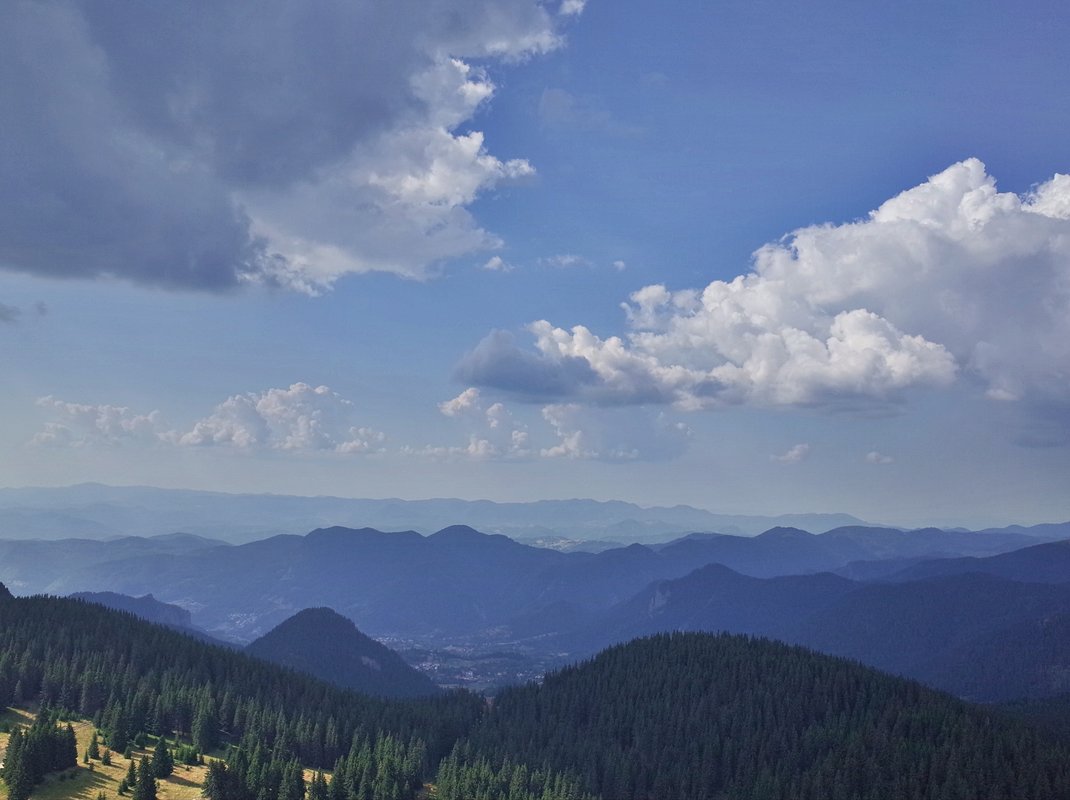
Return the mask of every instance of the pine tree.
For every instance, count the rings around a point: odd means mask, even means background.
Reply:
[[[209,761],[206,777],[202,789],[202,795],[207,800],[230,800],[227,790],[228,783],[227,766],[223,761]]]
[[[21,729],[16,728],[10,736],[6,752],[2,776],[8,787],[8,800],[25,800],[29,795],[35,781],[27,757],[26,738]]]
[[[209,701],[204,701],[198,707],[192,727],[192,737],[194,746],[201,752],[208,752],[216,748],[219,743],[219,725],[214,709]]]
[[[98,738],[97,734],[94,732],[91,738],[87,754],[89,759],[99,759],[100,757]]]
[[[308,800],[330,800],[330,793],[327,781],[324,775],[321,771],[317,771],[308,790]]]
[[[279,800],[303,800],[305,792],[303,772],[299,763],[295,760],[286,765],[284,772],[278,795]]]
[[[13,768],[10,777],[5,779],[8,786],[8,800],[25,800],[30,796],[34,783],[30,768],[24,759],[19,758]],[[8,766],[5,761],[5,771]]]
[[[163,736],[158,739],[152,760],[152,766],[154,774],[157,778],[164,778],[172,774],[174,770],[174,761]]]
[[[155,776],[151,765],[148,758],[143,756],[137,769],[136,776],[136,783],[134,787],[133,800],[157,800],[157,785]]]

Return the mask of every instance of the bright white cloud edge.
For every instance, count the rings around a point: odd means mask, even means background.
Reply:
[[[601,337],[582,324],[565,329],[543,319],[531,324],[536,353],[519,350],[502,336],[490,337],[463,362],[459,371],[471,383],[541,399],[524,376],[534,370],[554,387],[542,395],[590,405],[669,404],[686,411],[735,405],[833,407],[899,403],[908,389],[948,387],[967,376],[996,400],[1065,397],[1070,387],[1070,176],[1057,175],[1024,196],[1001,192],[980,161],[968,158],[884,203],[861,221],[804,227],[755,252],[752,270],[729,281],[715,280],[700,290],[651,285],[635,291],[624,305],[630,330],[626,335]]]

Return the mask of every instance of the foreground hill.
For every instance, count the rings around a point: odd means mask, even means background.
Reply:
[[[909,681],[887,676],[854,663],[771,642],[724,635],[676,634],[651,637],[610,649],[586,663],[549,675],[543,684],[507,690],[498,697],[493,711],[471,735],[470,747],[490,759],[521,758],[581,776],[588,789],[615,800],[652,800],[656,798],[760,798],[794,800],[838,798],[974,798],[1030,800],[1070,797],[1070,751],[1029,730]]]
[[[521,800],[573,800],[598,793],[606,800],[650,800],[668,798],[840,798],[844,800],[978,798],[1038,800],[1070,798],[1070,750],[1031,729],[923,688],[849,662],[766,641],[695,634],[656,637],[613,648],[588,663],[549,676],[543,684],[502,692],[491,711],[481,699],[461,692],[408,702],[375,700],[96,605],[61,598],[13,598],[0,587],[0,706],[31,700],[100,719],[104,745],[118,753],[138,734],[187,737],[204,753],[228,743],[225,761],[209,759],[203,788],[208,800],[302,797],[302,767],[330,768],[332,779],[311,778],[309,797],[411,800],[428,795],[421,785],[438,772],[437,796],[447,800],[506,797]]]
[[[355,736],[393,735],[407,741],[414,736],[424,741],[430,758],[438,759],[448,751],[454,740],[482,713],[482,702],[470,694],[455,692],[417,701],[385,701],[361,695],[223,647],[208,644],[177,632],[97,605],[61,597],[0,598],[0,707],[30,701],[66,708],[91,719],[98,714],[110,746],[120,752],[138,732],[188,735],[203,753],[225,743],[272,746],[285,758],[296,758],[309,767],[330,768],[338,757],[346,755]]]
[[[246,647],[245,652],[255,657],[304,672],[339,686],[370,695],[399,698],[426,696],[441,693],[441,689],[426,676],[409,666],[397,653],[360,632],[353,622],[327,608],[314,608],[301,611]]]

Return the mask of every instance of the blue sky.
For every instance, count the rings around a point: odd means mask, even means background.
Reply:
[[[376,496],[518,499],[587,496],[655,504],[688,503],[727,512],[847,511],[878,522],[979,524],[1070,519],[1070,178],[1070,94],[1063,85],[1070,11],[1058,3],[866,4],[559,2],[507,0],[324,4],[315,11],[280,0],[251,11],[238,4],[118,7],[82,2],[16,3],[0,42],[0,366],[0,485],[61,484],[87,480],[233,490]]]

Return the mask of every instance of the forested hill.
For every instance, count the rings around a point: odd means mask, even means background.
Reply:
[[[247,647],[247,654],[313,675],[336,685],[381,697],[419,697],[437,694],[443,691],[427,677],[407,664],[397,653],[360,632],[353,622],[328,608],[312,608],[299,612]]]
[[[581,776],[588,790],[616,800],[751,798],[798,800],[912,798],[1014,800],[1070,798],[1070,748],[951,697],[850,662],[782,644],[730,635],[664,634],[611,648],[588,662],[548,676],[543,684],[505,690],[471,738],[470,746],[493,762],[517,758]]]
[[[425,700],[389,701],[370,698],[222,647],[210,645],[127,614],[80,601],[41,596],[0,600],[0,707],[34,700],[91,718],[97,715],[111,748],[120,751],[137,732],[192,735],[195,744],[203,753],[227,742],[272,749],[280,757],[295,758],[306,766],[328,768],[348,752],[356,734],[374,736],[381,731],[404,741],[421,738],[434,764],[483,713],[483,700],[469,693],[453,692]]]
[[[318,775],[306,789],[312,800],[413,800],[424,793],[420,784],[436,775],[439,800],[576,800],[750,799],[937,800],[1070,800],[1070,747],[1017,723],[906,681],[846,661],[767,641],[705,634],[662,635],[611,648],[589,662],[549,675],[543,684],[503,691],[490,712],[480,697],[456,692],[424,700],[376,700],[118,612],[75,600],[44,597],[13,598],[0,588],[0,706],[31,702],[97,719],[107,748],[120,752],[137,733],[189,737],[202,753],[230,744],[225,761],[212,761],[204,789],[207,800],[303,800],[306,794],[300,766],[332,770],[330,782]]]

